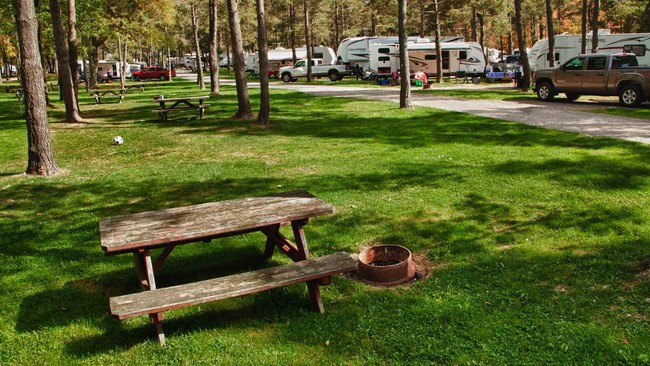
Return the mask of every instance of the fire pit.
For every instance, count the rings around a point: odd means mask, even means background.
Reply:
[[[377,285],[390,286],[401,284],[413,279],[416,274],[412,259],[411,253],[407,248],[397,245],[377,245],[369,248],[360,253],[357,271],[359,277],[366,282]]]

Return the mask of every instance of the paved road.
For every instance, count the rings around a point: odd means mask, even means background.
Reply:
[[[595,136],[605,136],[650,144],[650,120],[607,115],[591,112],[595,110],[614,106],[615,98],[608,102],[595,103],[590,101],[589,97],[582,97],[580,101],[572,103],[565,102],[562,97],[558,97],[558,102],[548,103],[533,101],[516,101],[472,100],[432,95],[428,93],[412,93],[412,101],[414,105],[441,109],[512,121],[545,128],[574,132]],[[271,83],[272,88],[292,90],[318,95],[340,97],[346,97],[393,102],[399,102],[399,88],[395,87],[377,88],[369,88],[349,86],[327,85],[308,85],[292,83]],[[461,84],[453,88],[474,89],[487,88],[483,85]],[[178,76],[196,79],[196,75],[182,74]],[[231,80],[220,80],[225,85],[235,82]],[[258,87],[257,83],[249,83],[249,87]]]

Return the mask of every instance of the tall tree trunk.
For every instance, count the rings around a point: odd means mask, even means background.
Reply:
[[[308,4],[308,0],[303,0],[304,25],[305,34],[305,38],[307,58],[307,75],[306,80],[308,83],[312,81],[312,56],[310,39],[309,34],[309,27]]]
[[[419,0],[419,7],[420,19],[418,33],[419,33],[419,37],[424,37],[424,33],[425,15],[425,11],[424,0]]]
[[[82,122],[77,105],[69,62],[69,58],[66,37],[66,33],[62,23],[61,10],[58,0],[50,0],[50,10],[52,22],[56,53],[58,62],[58,66],[60,85],[66,109],[66,122]]]
[[[220,94],[219,83],[219,68],[218,45],[218,28],[217,24],[218,18],[218,13],[217,0],[209,0],[209,11],[210,15],[209,20],[210,48],[210,96],[216,96]]]
[[[268,60],[267,28],[265,14],[265,7],[264,0],[257,0],[258,41],[259,54],[260,76],[260,108],[258,116],[258,123],[261,125],[265,125],[269,124],[270,105],[268,71],[269,67]]]
[[[197,55],[197,82],[200,90],[204,90],[205,86],[203,78],[203,69],[201,59],[201,53],[198,32],[198,18],[197,7],[196,3],[192,3],[191,7],[192,17],[192,23],[194,39],[196,53]]]
[[[96,38],[91,38],[90,57],[90,61],[89,68],[90,74],[87,80],[91,89],[97,89],[97,71],[99,59],[98,49],[99,47],[96,42]]]
[[[548,58],[550,67],[554,67],[555,58],[554,39],[553,11],[551,5],[551,0],[546,0],[546,15],[548,34]]]
[[[515,22],[520,59],[523,60],[528,60],[526,48],[526,43],[522,18],[521,6],[522,0],[514,0],[515,8]],[[530,89],[530,66],[528,62],[522,62],[523,69],[523,73],[522,78],[519,85],[521,89],[525,91]]]
[[[120,73],[120,88],[123,89],[125,88],[125,82],[123,72],[124,57],[122,46],[122,39],[121,35],[118,34],[118,41],[117,45],[118,51],[118,67],[117,71],[121,72]]]
[[[295,40],[295,19],[296,21],[295,12],[295,6],[293,5],[293,0],[292,1],[292,2],[289,6],[290,26],[290,40],[292,52],[292,60],[294,65],[298,60],[297,59]]]
[[[594,8],[593,7],[592,24],[592,29],[593,33],[592,38],[592,45],[591,52],[594,53],[598,52],[598,34],[599,20],[599,16],[600,0],[593,0]]]
[[[43,73],[43,79],[45,86],[45,91],[44,89],[46,104],[49,107],[55,107],[51,102],[49,94],[49,90],[47,87],[48,82],[47,79],[48,74],[47,69],[47,60],[43,55],[42,34],[42,27],[39,26],[37,31],[39,51],[41,61],[41,65]],[[2,79],[0,76],[0,80]]]
[[[76,24],[77,23],[76,16],[76,0],[68,0],[68,40],[69,58],[69,62],[73,85],[75,96],[75,100],[77,104],[77,109],[79,109],[78,102],[79,74],[78,53],[79,41],[77,37]]]
[[[398,0],[398,17],[399,39],[400,77],[400,108],[405,108],[409,109],[413,108],[411,100],[410,83],[410,73],[408,53],[408,38],[406,26],[407,20],[407,0]]]
[[[471,28],[471,41],[475,43],[478,39],[477,38],[477,11],[476,9],[472,9]]]
[[[442,58],[442,54],[440,38],[441,38],[440,30],[439,13],[438,0],[434,0],[434,22],[435,22],[434,26],[436,49],[436,70],[437,68],[436,81],[438,83],[442,83],[443,81]]]
[[[254,117],[251,110],[247,87],[247,82],[246,78],[242,38],[237,0],[226,0],[228,7],[229,19],[231,32],[231,40],[233,52],[234,69],[238,102],[238,112],[236,116],[243,119],[253,119]]]
[[[587,23],[588,25],[588,0],[582,0],[582,8],[581,31],[581,49],[580,53],[585,55],[586,51],[586,48],[588,28]]]
[[[45,85],[42,77],[43,73],[40,56],[37,31],[38,25],[33,0],[13,0],[19,42],[21,77],[24,94],[25,112],[27,128],[28,148],[28,163],[26,173],[30,174],[50,176],[58,173],[59,169],[54,159],[53,151],[47,118],[45,95]]]

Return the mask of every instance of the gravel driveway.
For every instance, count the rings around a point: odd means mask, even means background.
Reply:
[[[412,93],[412,101],[414,105],[441,109],[512,121],[535,126],[596,136],[605,136],[650,144],[650,120],[606,115],[590,112],[596,109],[608,108],[612,106],[612,102],[598,103],[589,102],[589,97],[582,97],[578,102],[568,103],[560,95],[556,102],[548,103],[533,101],[506,101],[466,99],[438,96],[426,93]],[[331,85],[308,85],[292,83],[271,83],[272,88],[291,90],[317,95],[340,97],[348,97],[372,100],[380,100],[397,103],[399,99],[399,87],[372,88]],[[486,88],[482,85],[462,84],[453,88],[472,89]],[[221,84],[234,84],[233,80],[220,80]],[[258,87],[258,83],[249,83],[249,87]],[[192,81],[197,76],[184,74],[189,77]],[[489,85],[487,88],[500,88]]]

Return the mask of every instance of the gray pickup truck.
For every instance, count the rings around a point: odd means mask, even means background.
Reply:
[[[538,70],[535,75],[535,91],[539,100],[550,101],[560,93],[565,93],[568,100],[573,101],[584,95],[618,96],[620,104],[627,107],[636,107],[650,97],[650,67],[639,67],[635,54],[605,54],[596,53],[580,55],[573,58],[557,68]]]

